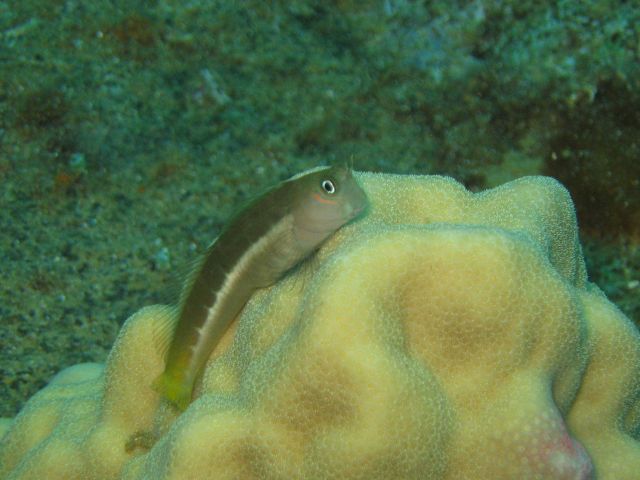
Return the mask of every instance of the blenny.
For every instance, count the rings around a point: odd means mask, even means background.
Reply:
[[[289,270],[311,254],[331,235],[362,212],[368,204],[367,197],[355,180],[350,169],[343,167],[320,167],[302,173],[282,182],[254,200],[231,220],[208,248],[201,263],[187,283],[173,319],[160,329],[160,343],[167,352],[164,372],[153,382],[153,387],[180,410],[185,410],[192,399],[194,385],[212,352],[233,321],[256,290],[273,284]]]

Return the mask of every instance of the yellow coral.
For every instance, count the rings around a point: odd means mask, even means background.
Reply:
[[[255,295],[210,359],[195,400],[180,417],[160,400],[149,384],[164,368],[152,338],[164,307],[146,307],[129,319],[123,328],[105,366],[85,365],[63,373],[32,398],[12,423],[0,444],[0,478],[17,479],[321,479],[494,479],[636,479],[640,468],[640,335],[633,325],[587,280],[570,197],[558,183],[548,178],[530,177],[474,195],[450,178],[362,174],[358,176],[372,203],[368,216],[338,232],[318,253],[317,260],[298,269],[276,285]]]

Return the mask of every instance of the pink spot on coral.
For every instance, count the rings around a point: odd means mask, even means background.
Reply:
[[[563,420],[557,411],[551,414],[544,414],[533,420],[534,427],[531,431],[530,444],[526,451],[527,462],[535,473],[547,478],[557,480],[589,480],[595,478],[593,464],[587,452],[581,444],[570,435]]]

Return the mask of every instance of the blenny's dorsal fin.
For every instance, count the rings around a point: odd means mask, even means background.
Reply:
[[[208,255],[209,250],[216,241],[218,237],[216,236],[212,242],[202,251],[195,254],[194,258],[190,259],[181,270],[180,276],[181,280],[181,287],[178,293],[178,300],[177,305],[181,307],[193,285]],[[175,314],[179,315],[179,311]]]
[[[173,305],[163,307],[161,311],[157,314],[155,326],[153,333],[153,340],[158,354],[164,359],[166,357],[174,335],[177,323],[179,319],[179,308]]]

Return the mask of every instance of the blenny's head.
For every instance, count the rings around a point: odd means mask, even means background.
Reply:
[[[343,167],[321,167],[303,173],[290,180],[297,182],[293,199],[292,211],[294,223],[294,232],[300,244],[307,248],[315,248],[328,237],[345,224],[360,214],[369,205],[365,193],[355,180],[350,169]]]

